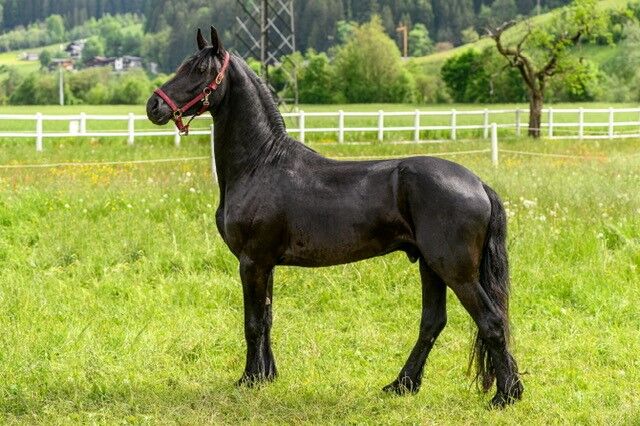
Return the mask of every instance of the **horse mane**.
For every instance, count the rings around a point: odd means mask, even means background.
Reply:
[[[274,138],[271,145],[269,154],[265,160],[277,158],[281,158],[296,147],[301,147],[312,152],[317,152],[289,136],[286,130],[285,123],[273,95],[265,83],[249,66],[243,59],[234,54],[232,57],[232,65],[241,70],[243,75],[240,78],[246,77],[250,85],[254,87],[257,93],[257,101],[260,105],[266,116],[267,124]]]

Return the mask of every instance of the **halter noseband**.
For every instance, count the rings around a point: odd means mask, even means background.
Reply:
[[[188,135],[190,122],[198,116],[204,113],[210,107],[209,97],[220,85],[224,79],[230,60],[230,54],[226,52],[221,70],[213,81],[205,87],[201,93],[182,107],[178,107],[166,93],[160,88],[156,89],[154,93],[161,97],[173,111],[173,115],[172,119],[181,134]],[[203,100],[203,104],[199,111],[194,115],[190,119],[185,125],[183,122],[183,116],[188,110]]]

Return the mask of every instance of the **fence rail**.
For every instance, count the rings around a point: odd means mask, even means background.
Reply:
[[[282,115],[295,123],[287,132],[296,135],[304,143],[308,134],[316,133],[335,134],[338,143],[345,143],[345,135],[350,132],[371,133],[377,135],[377,141],[383,142],[388,133],[406,132],[414,142],[421,142],[423,132],[434,131],[446,132],[446,138],[453,140],[458,139],[460,132],[474,130],[482,131],[482,137],[489,140],[493,123],[500,129],[512,129],[518,138],[529,125],[524,119],[529,113],[528,109],[503,109],[453,110],[433,110],[358,112],[347,111],[325,112],[310,112],[300,111]],[[42,151],[44,138],[93,137],[115,137],[126,138],[129,144],[133,145],[137,137],[161,137],[173,136],[176,145],[181,144],[181,136],[177,130],[153,130],[136,128],[136,122],[147,121],[147,116],[130,113],[122,115],[94,115],[82,113],[75,115],[45,115],[38,113],[33,115],[19,114],[0,114],[0,129],[4,128],[2,121],[33,121],[33,130],[21,131],[0,131],[0,138],[34,138],[36,143],[36,150]],[[546,120],[541,126],[544,135],[550,138],[575,139],[595,139],[640,138],[640,108],[545,108],[542,115]],[[88,130],[88,122],[108,121],[122,123],[122,127],[116,130],[104,131]],[[66,131],[44,131],[44,122],[67,122]],[[347,126],[346,121],[354,118],[367,119],[377,124]],[[309,126],[307,122],[318,118],[334,119],[327,123],[322,123]],[[193,135],[209,135],[210,129],[192,130]],[[404,125],[390,125],[388,119],[396,120],[406,118]],[[557,119],[561,114],[566,120],[568,115],[575,117],[575,121],[563,121]],[[477,122],[465,123],[470,117],[477,117]],[[209,120],[209,117],[199,117],[195,120]],[[593,122],[588,119],[598,115]],[[623,113],[624,119],[616,121]],[[499,114],[503,120],[495,119]],[[446,118],[446,124],[440,122]],[[602,120],[603,114],[608,119]]]

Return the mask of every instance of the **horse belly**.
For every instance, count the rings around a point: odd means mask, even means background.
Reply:
[[[361,212],[346,211],[342,209],[341,214],[324,214],[316,212],[293,222],[289,232],[289,243],[282,259],[282,264],[311,267],[335,265],[349,263],[385,254],[399,249],[404,245],[413,241],[410,230],[405,222],[391,209],[385,213],[377,211]]]

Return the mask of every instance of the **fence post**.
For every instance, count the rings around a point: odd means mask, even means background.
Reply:
[[[484,139],[488,139],[489,137],[489,111],[490,110],[486,109],[484,111],[484,124],[483,122],[484,127],[484,131],[483,135]]]
[[[548,112],[548,124],[549,138],[553,138],[554,132],[554,119],[553,108],[549,107]]]
[[[582,140],[584,139],[584,109],[585,108],[581,107],[579,109],[579,139]]]
[[[128,116],[128,143],[129,147],[134,145],[135,135],[135,117],[133,113],[129,113]]]
[[[344,143],[345,130],[344,129],[344,118],[345,118],[343,110],[339,110],[339,114],[338,133],[338,142],[340,143]]]
[[[299,110],[299,131],[300,129],[299,137],[301,142],[305,144],[305,118],[305,114],[303,110]]]
[[[378,142],[383,142],[384,138],[384,111],[380,110],[378,112]]]
[[[456,139],[457,141],[457,133],[456,129],[457,123],[457,111],[454,109],[452,109],[451,114],[451,140],[455,141]]]
[[[210,127],[211,133],[210,137],[211,153],[211,166],[212,178],[215,184],[218,182],[217,171],[215,159],[215,142],[214,127],[213,123]]]
[[[516,122],[516,136],[519,137],[521,136],[521,111],[518,107],[515,112],[516,116],[515,120]]]
[[[174,129],[174,143],[175,147],[180,147],[181,143],[181,137],[179,129],[176,126]]]
[[[414,142],[418,143],[420,140],[420,133],[421,119],[420,110],[415,109],[414,124]]]
[[[612,139],[614,136],[614,110],[611,106],[609,109],[609,120],[608,135],[609,139]]]
[[[491,123],[491,145],[492,161],[493,165],[497,167],[499,163],[499,159],[498,136],[498,128],[497,123]]]
[[[82,135],[86,134],[86,113],[82,112],[80,114],[80,134]]]
[[[42,152],[43,150],[43,118],[42,113],[37,112],[36,117],[36,151],[38,152]]]

